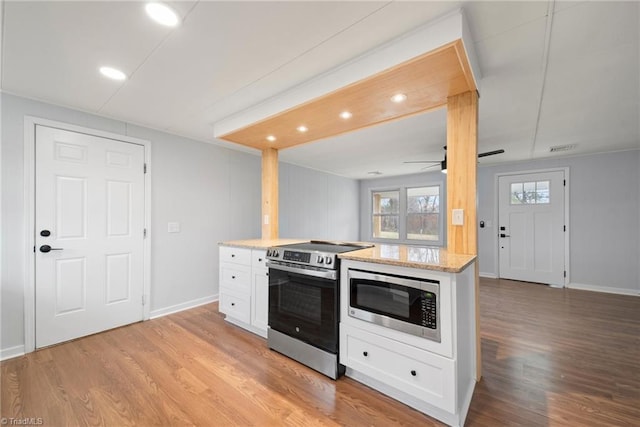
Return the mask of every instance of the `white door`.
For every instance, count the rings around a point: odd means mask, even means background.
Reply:
[[[499,227],[498,231],[499,257],[499,277],[524,281],[543,283],[555,286],[564,286],[565,264],[565,230],[564,216],[565,196],[563,171],[503,176],[499,177]]]
[[[36,129],[35,271],[36,317],[36,348],[43,347],[138,321],[143,319],[144,160],[144,146],[38,125]]]

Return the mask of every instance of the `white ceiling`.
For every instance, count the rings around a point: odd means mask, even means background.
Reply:
[[[504,148],[506,153],[481,160],[485,163],[515,161],[551,156],[550,146],[576,144],[576,148],[564,155],[640,148],[640,8],[638,2],[365,2],[357,1],[243,2],[181,1],[169,2],[180,14],[184,22],[175,29],[164,28],[147,19],[143,2],[53,1],[38,2],[4,1],[2,36],[2,91],[74,108],[245,151],[249,149],[213,139],[213,123],[315,77],[462,5],[466,13],[482,71],[480,84],[479,151]],[[353,178],[368,178],[371,170],[393,175],[419,172],[423,165],[403,164],[403,160],[441,159],[446,137],[446,111],[442,110],[281,151],[280,160]],[[98,68],[106,63],[121,69],[131,77],[123,83],[106,80],[99,75]]]

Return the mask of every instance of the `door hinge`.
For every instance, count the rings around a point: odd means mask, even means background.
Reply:
[[[147,230],[145,227],[143,230],[143,238],[146,238],[147,236]]]
[[[147,172],[147,165],[145,162],[143,168],[143,173],[146,174]]]
[[[146,300],[145,295],[142,295],[142,305],[144,306],[146,304]]]
[[[566,225],[563,226],[563,231],[566,232]]]
[[[36,250],[36,246],[33,247],[33,251],[35,254]]]
[[[563,182],[563,186],[566,186],[566,179],[564,179]]]
[[[566,278],[567,276],[567,274],[566,269],[563,273],[563,277]]]

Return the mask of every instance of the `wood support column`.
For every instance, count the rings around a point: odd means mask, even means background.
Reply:
[[[477,255],[478,251],[477,228],[477,160],[478,96],[476,91],[471,91],[448,98],[447,109],[447,239],[447,250],[451,253]],[[476,345],[477,367],[476,378],[479,382],[481,376],[481,349],[479,303],[479,267],[476,259],[474,277],[475,277]],[[452,225],[453,209],[460,209],[464,212],[462,225]]]
[[[278,203],[279,199],[278,190],[278,150],[273,148],[266,148],[262,150],[262,216],[261,220],[262,228],[262,239],[277,239],[279,231],[278,224]]]

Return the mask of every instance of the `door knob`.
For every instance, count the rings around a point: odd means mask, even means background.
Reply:
[[[46,253],[51,252],[49,251],[63,250],[63,248],[52,248],[51,246],[47,245],[42,245],[39,249],[41,252]]]

